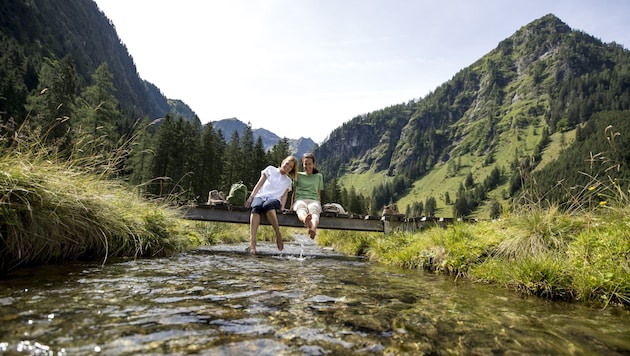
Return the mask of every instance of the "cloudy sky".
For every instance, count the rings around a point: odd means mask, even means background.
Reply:
[[[257,128],[265,128],[282,137],[294,138],[309,137],[320,144],[331,131],[356,116],[424,96],[497,46],[499,42],[515,33],[519,28],[551,12],[573,29],[584,31],[608,43],[613,41],[630,49],[630,1],[622,0],[441,0],[177,0],[94,0],[112,22],[135,62],[140,76],[156,85],[169,98],[182,100],[195,111],[203,123],[234,117]]]

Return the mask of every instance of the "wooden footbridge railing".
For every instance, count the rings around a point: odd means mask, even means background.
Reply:
[[[318,228],[325,229],[346,230],[389,233],[393,230],[415,231],[433,225],[445,226],[453,221],[454,219],[429,217],[409,218],[400,215],[382,216],[362,216],[354,214],[340,214],[325,212],[320,215],[320,222]],[[201,204],[187,208],[183,214],[184,219],[220,222],[249,224],[250,210],[243,207],[235,207],[224,204]],[[277,210],[278,221],[281,226],[298,227],[303,227],[295,212]],[[270,225],[263,215],[261,215],[261,225]]]

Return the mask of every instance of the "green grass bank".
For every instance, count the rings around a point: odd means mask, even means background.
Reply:
[[[0,156],[0,272],[4,273],[23,265],[49,263],[78,259],[100,260],[104,262],[111,257],[137,257],[164,256],[204,243],[205,238],[186,222],[178,219],[178,212],[162,200],[148,201],[124,184],[108,178],[92,165],[83,164],[77,160],[55,160],[37,150],[8,150]]]
[[[374,233],[352,233],[340,231],[324,231],[319,238],[319,243],[333,247],[348,254],[364,255],[372,261],[412,269],[421,269],[514,290],[529,296],[535,296],[551,300],[579,302],[598,307],[617,306],[630,307],[630,209],[601,207],[596,213],[576,215],[563,212],[553,208],[547,209],[535,208],[521,214],[515,214],[496,221],[483,221],[476,223],[460,223],[446,227],[431,227],[416,233],[397,232],[386,236]]]

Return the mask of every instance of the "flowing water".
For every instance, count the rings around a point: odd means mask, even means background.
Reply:
[[[420,271],[391,268],[321,249],[299,236],[296,242],[285,243],[285,252],[280,254],[272,244],[259,244],[259,255],[251,256],[242,252],[246,245],[216,246],[168,258],[120,261],[106,264],[69,264],[22,269],[0,279],[0,355],[87,355],[190,354],[213,355],[319,355],[372,354],[376,355],[463,354],[544,354],[607,355],[630,354],[630,312],[614,308],[597,309],[575,304],[549,302],[536,298],[523,298],[512,292]]]

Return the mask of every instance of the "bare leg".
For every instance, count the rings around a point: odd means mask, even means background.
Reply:
[[[310,226],[308,230],[309,236],[312,238],[310,239],[315,239],[316,235],[316,232],[319,221],[319,216],[313,213]]]
[[[279,223],[276,212],[274,209],[267,211],[266,216],[267,220],[270,222],[275,232],[276,236],[276,243],[279,250],[282,251],[283,249],[283,241],[280,230]]]
[[[308,208],[306,205],[301,205],[297,204],[293,207],[299,206],[295,210],[298,218],[304,225],[307,229],[308,232],[309,230],[310,232],[312,215],[309,213]]]
[[[307,225],[306,222],[306,220],[308,216],[309,215],[307,210],[305,209],[298,209],[296,212],[297,216],[300,221],[304,223],[305,227]]]
[[[250,254],[255,255],[256,253],[256,236],[258,228],[260,224],[260,215],[255,213],[251,213],[250,216]]]

